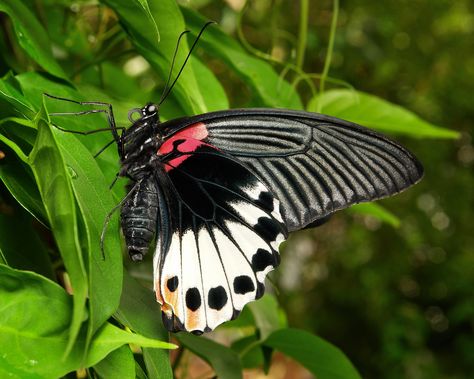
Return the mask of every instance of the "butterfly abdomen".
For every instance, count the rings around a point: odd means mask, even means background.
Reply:
[[[148,251],[156,230],[156,223],[158,211],[158,188],[154,177],[152,176],[137,183],[133,192],[123,205],[121,211],[121,225],[130,258],[134,261],[140,261]]]

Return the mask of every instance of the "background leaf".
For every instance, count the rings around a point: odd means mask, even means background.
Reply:
[[[350,362],[340,350],[322,339],[305,331],[290,328],[278,330],[272,333],[263,344],[282,352],[297,361],[305,367],[319,379],[360,379],[360,376]]]
[[[340,118],[385,132],[400,134],[404,134],[419,138],[429,137],[438,138],[455,138],[459,137],[458,133],[454,131],[436,126],[425,121],[420,118],[413,113],[401,107],[388,102],[375,96],[358,91],[344,90],[329,90],[311,100],[308,106],[308,111],[315,111],[317,103],[321,103],[322,112]]]
[[[11,0],[3,0],[0,4],[0,11],[7,13],[10,17],[13,23],[18,43],[32,59],[48,72],[58,77],[65,79],[67,78],[63,70],[52,55],[48,36],[42,26],[31,12],[29,8],[22,2]]]
[[[372,216],[379,220],[387,223],[395,227],[399,227],[401,222],[399,218],[397,217],[391,212],[386,209],[380,205],[376,203],[360,203],[362,204],[357,204],[350,207],[348,211],[350,212],[368,215]]]
[[[176,338],[188,349],[211,365],[215,371],[217,377],[225,379],[238,379],[242,378],[242,369],[238,355],[232,350],[224,346],[206,338],[197,337],[189,333],[180,333],[176,335]]]

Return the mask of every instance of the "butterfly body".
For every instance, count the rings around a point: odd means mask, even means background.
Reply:
[[[221,323],[236,317],[247,303],[263,296],[265,276],[280,263],[278,247],[291,231],[317,225],[325,221],[331,213],[355,203],[381,198],[399,192],[418,181],[422,174],[421,166],[414,156],[401,146],[379,134],[354,124],[328,116],[299,111],[268,109],[245,109],[214,112],[160,123],[156,106],[150,104],[141,109],[141,117],[122,135],[119,146],[122,167],[119,175],[131,178],[130,191],[122,206],[121,223],[130,257],[139,261],[151,247],[154,251],[154,289],[157,300],[161,305],[164,324],[171,331],[187,330],[198,334],[212,330]]]

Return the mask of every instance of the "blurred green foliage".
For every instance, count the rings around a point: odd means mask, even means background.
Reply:
[[[453,143],[427,139],[412,141],[401,139],[419,156],[425,167],[425,177],[421,183],[398,197],[380,202],[400,216],[401,226],[395,229],[366,217],[338,214],[326,225],[293,238],[309,245],[301,251],[288,245],[279,280],[285,284],[285,268],[298,253],[301,261],[298,283],[289,283],[289,291],[281,290],[282,300],[291,324],[311,330],[339,346],[349,355],[365,378],[468,378],[474,371],[474,237],[472,225],[474,205],[474,165],[473,131],[474,108],[472,98],[474,83],[474,3],[470,1],[381,1],[342,1],[330,76],[349,82],[356,88],[401,105],[428,120],[461,132],[461,137]],[[304,69],[308,72],[319,72],[323,65],[329,32],[331,1],[311,2],[308,47]],[[247,12],[248,24],[247,38],[264,50],[270,35],[263,25],[269,25],[255,12]],[[278,24],[282,29],[296,31],[298,26],[297,7],[283,1],[278,3]]]
[[[207,362],[219,377],[241,378],[241,368],[270,367],[273,348],[298,361],[319,378],[358,378],[352,364],[333,344],[346,353],[363,378],[467,378],[474,370],[474,237],[470,220],[474,206],[472,123],[474,115],[471,92],[474,87],[474,5],[470,0],[344,1],[336,8],[331,1],[237,0],[181,0],[182,9],[172,0],[136,1],[0,0],[0,75],[0,152],[0,225],[0,261],[16,269],[32,270],[43,276],[17,271],[1,265],[0,289],[3,302],[16,305],[0,315],[0,333],[23,342],[21,334],[7,334],[29,325],[15,323],[21,309],[41,326],[30,330],[34,337],[46,326],[54,331],[56,350],[29,342],[48,362],[0,357],[0,372],[13,372],[19,377],[30,370],[47,378],[92,365],[87,374],[108,378],[119,370],[126,377],[171,377],[172,368],[165,350],[150,349],[168,338],[159,321],[159,311],[152,294],[135,280],[150,284],[150,267],[126,264],[129,273],[122,273],[117,235],[111,232],[106,239],[107,261],[101,259],[97,243],[105,215],[124,194],[123,185],[108,191],[106,186],[117,170],[117,157],[111,148],[96,161],[91,158],[109,137],[79,138],[50,129],[36,113],[42,109],[42,91],[73,99],[112,101],[119,125],[127,125],[127,110],[159,98],[168,71],[177,36],[186,26],[194,37],[207,18],[220,24],[207,32],[163,109],[162,118],[239,106],[305,107],[348,118],[395,135],[423,161],[426,173],[422,182],[399,196],[379,202],[384,206],[367,205],[337,214],[322,227],[293,234],[283,248],[282,265],[274,276],[275,294],[250,305],[237,320],[219,329],[216,336],[232,341],[231,346],[185,334],[177,337],[178,343]],[[104,122],[103,118],[53,120],[65,129],[92,130]],[[46,303],[32,302],[35,290],[57,300],[57,318],[45,313]],[[72,111],[78,108],[48,102],[48,111]],[[48,373],[43,367],[57,364],[57,351],[65,352],[63,364]],[[74,288],[74,305],[62,288],[44,278],[59,282],[66,289]],[[179,352],[174,369],[184,377],[183,359]],[[141,344],[143,353],[132,352],[127,343]],[[438,140],[434,137],[456,137],[452,129],[461,133],[458,140]],[[338,14],[336,34],[330,32],[336,9]],[[183,61],[187,50],[184,44],[177,61]],[[332,60],[326,58],[333,37]],[[72,317],[71,325],[64,325],[64,317]],[[16,356],[26,352],[19,347]]]

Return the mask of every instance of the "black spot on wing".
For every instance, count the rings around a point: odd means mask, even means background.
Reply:
[[[225,290],[222,286],[217,286],[219,287],[212,288],[209,290],[208,297],[208,303],[210,308],[217,310],[219,310],[223,308],[227,302],[228,299],[227,294]]]
[[[273,199],[274,199],[273,195],[269,192],[264,191],[260,192],[258,200],[257,199],[256,204],[269,213],[271,213],[274,209]]]
[[[254,283],[250,277],[245,275],[240,275],[242,276],[235,277],[233,284],[234,292],[237,294],[245,294],[251,292],[253,292],[255,289]]]
[[[271,266],[275,266],[275,259],[273,254],[261,248],[259,248],[252,258],[252,267],[255,272],[263,271],[266,267]]]
[[[201,297],[199,291],[196,287],[192,287],[194,288],[189,288],[186,293],[185,299],[187,308],[191,310],[192,311],[196,311],[201,305]]]
[[[170,292],[172,292],[176,291],[177,288],[179,283],[179,280],[177,276],[175,276],[167,280],[167,287]]]
[[[278,224],[270,218],[266,217],[260,217],[257,223],[254,227],[255,232],[263,238],[268,241],[275,241],[277,236],[281,231]]]

